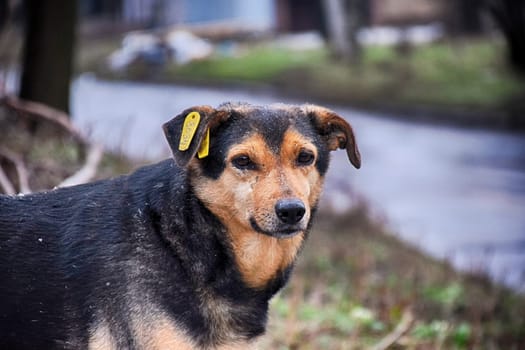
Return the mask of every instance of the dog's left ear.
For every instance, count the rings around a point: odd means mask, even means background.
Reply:
[[[361,167],[361,158],[353,130],[349,123],[336,113],[326,108],[314,105],[304,105],[303,108],[311,119],[320,133],[325,139],[326,143],[331,151],[338,149],[346,149],[349,161],[358,169]]]
[[[198,106],[187,109],[169,121],[163,124],[164,133],[177,164],[181,167],[186,167],[191,159],[195,157],[199,150],[199,157],[205,157],[207,153],[207,148],[205,151],[205,155],[201,155],[201,149],[209,147],[209,130],[228,118],[230,113],[223,111],[218,111],[209,106]],[[202,144],[208,143],[207,146]]]

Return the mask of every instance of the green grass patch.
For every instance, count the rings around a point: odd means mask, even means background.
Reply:
[[[525,85],[507,69],[503,55],[505,48],[501,43],[471,42],[462,44],[442,44],[422,47],[414,51],[409,60],[409,78],[410,83],[403,92],[404,98],[424,102],[433,102],[443,104],[488,107],[495,106],[523,92]]]
[[[209,59],[199,61],[183,66],[172,65],[168,67],[166,73],[168,77],[187,79],[195,79],[217,81],[242,81],[266,83],[270,83],[282,73],[294,68],[312,66],[310,65],[324,61],[325,53],[321,51],[306,51],[300,52],[281,49],[271,49],[265,46],[262,46],[247,50],[244,50],[239,54],[233,57],[228,57],[217,55]]]
[[[386,102],[392,104],[420,104],[434,106],[450,107],[498,108],[525,91],[525,83],[508,70],[503,55],[505,49],[501,43],[491,43],[483,41],[458,44],[444,43],[415,47],[408,53],[399,53],[394,48],[382,47],[368,47],[364,50],[362,62],[354,66],[326,61],[320,64],[303,69],[300,73],[307,77],[309,93],[333,100],[365,103]]]
[[[105,76],[121,78],[167,82],[224,83],[249,83],[274,86],[301,95],[342,103],[356,103],[364,105],[423,105],[434,107],[486,110],[498,110],[505,107],[511,101],[519,100],[525,90],[525,83],[509,70],[506,63],[504,42],[487,40],[451,41],[413,47],[408,50],[398,50],[394,47],[370,46],[364,48],[361,62],[355,65],[334,61],[326,49],[303,51],[295,51],[262,44],[245,47],[233,56],[215,55],[207,59],[184,65],[169,64],[160,71],[139,64],[130,66],[127,71],[119,73],[103,72]],[[97,45],[97,50],[88,50],[88,61],[93,62],[93,57],[112,46],[110,42]]]

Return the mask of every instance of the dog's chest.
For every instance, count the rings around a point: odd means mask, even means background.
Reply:
[[[131,310],[130,322],[126,328],[130,330],[131,340],[126,336],[115,331],[108,320],[100,319],[91,327],[88,350],[116,350],[129,346],[138,350],[160,350],[169,349],[192,350],[222,350],[253,349],[255,340],[242,335],[242,327],[236,320],[238,316],[243,317],[242,313],[247,312],[241,307],[236,307],[225,301],[207,294],[203,296],[201,314],[195,317],[203,317],[207,326],[201,334],[195,334],[182,323],[162,312],[157,311]]]

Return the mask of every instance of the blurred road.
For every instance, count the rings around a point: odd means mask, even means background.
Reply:
[[[525,134],[517,134],[421,125],[385,118],[347,108],[330,106],[353,123],[363,158],[363,168],[357,171],[347,162],[345,152],[335,152],[326,183],[324,203],[340,210],[350,207],[360,196],[370,202],[376,215],[386,217],[392,230],[408,241],[437,257],[449,259],[454,265],[463,269],[487,271],[495,279],[525,292]],[[204,104],[215,106],[226,101],[244,101],[256,104],[278,102],[301,103],[269,93],[262,95],[234,89],[209,89],[101,81],[86,75],[76,80],[73,89],[72,113],[78,126],[90,132],[92,138],[105,144],[108,148],[122,152],[133,157],[160,159],[170,155],[159,125],[187,107]]]

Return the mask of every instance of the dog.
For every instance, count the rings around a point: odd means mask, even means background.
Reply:
[[[265,332],[269,301],[285,284],[311,227],[329,162],[330,151],[345,149],[352,165],[359,169],[361,159],[352,128],[343,118],[331,110],[315,105],[284,105],[256,106],[244,103],[227,103],[217,107],[199,106],[185,110],[162,126],[174,158],[140,168],[127,176],[22,196],[0,196],[0,349],[247,349]]]

